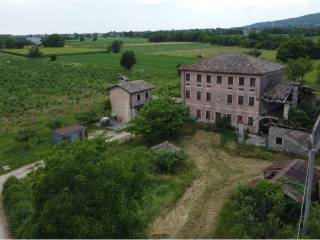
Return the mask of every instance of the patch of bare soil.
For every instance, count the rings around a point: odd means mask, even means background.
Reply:
[[[260,159],[250,159],[234,157],[229,155],[219,147],[221,136],[215,133],[202,131],[198,131],[194,136],[186,138],[181,144],[187,156],[195,161],[201,173],[201,175],[187,190],[174,207],[164,214],[156,219],[150,228],[149,236],[153,238],[209,238],[214,229],[217,218],[225,202],[234,188],[242,182],[248,182],[255,177],[259,176],[262,170],[271,163]]]

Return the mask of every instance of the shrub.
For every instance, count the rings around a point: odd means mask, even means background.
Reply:
[[[231,124],[229,119],[225,116],[224,116],[218,120],[217,121],[215,125],[215,128],[218,130],[230,130],[231,128]]]
[[[33,58],[38,58],[43,56],[43,54],[41,52],[39,47],[35,45],[33,46],[31,46],[29,50],[28,57]]]
[[[183,164],[185,159],[185,155],[181,152],[175,152],[177,153],[171,152],[162,151],[162,152],[156,154],[155,164],[155,168],[157,172],[161,174],[166,173],[173,174],[177,172],[181,167]]]
[[[42,40],[42,45],[45,47],[64,47],[65,43],[65,40],[63,36],[58,34],[53,34],[49,36]]]
[[[137,61],[134,51],[127,51],[125,52],[124,52],[121,58],[120,62],[121,66],[128,70],[131,70],[133,66],[137,63]]]
[[[291,108],[289,112],[289,117],[286,123],[293,127],[300,128],[312,128],[313,123],[312,121],[305,111],[299,108]]]
[[[54,54],[50,56],[50,60],[51,62],[55,62],[57,60],[57,56]]]
[[[54,130],[62,127],[63,123],[61,120],[56,119],[54,120],[49,121],[47,125],[50,129]]]
[[[99,121],[99,117],[96,111],[93,110],[88,112],[83,112],[77,115],[76,118],[81,124],[87,125],[93,123],[95,123]]]
[[[262,53],[260,50],[254,49],[252,50],[251,50],[247,52],[246,53],[246,54],[256,57],[260,57]]]
[[[113,41],[111,45],[111,49],[113,53],[120,53],[121,50],[123,45],[123,42],[119,40],[114,40],[116,41]]]

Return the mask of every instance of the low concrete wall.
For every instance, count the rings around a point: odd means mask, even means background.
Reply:
[[[320,116],[319,116],[317,121],[315,125],[314,126],[312,133],[312,140],[315,147],[315,150],[318,151],[320,150]]]
[[[269,131],[268,142],[268,148],[272,150],[285,152],[304,156],[308,154],[308,149],[312,148],[311,147],[311,133],[306,131],[287,128],[281,127],[270,127]],[[280,143],[280,138],[282,141],[281,145]],[[278,142],[277,144],[277,140],[278,138]]]

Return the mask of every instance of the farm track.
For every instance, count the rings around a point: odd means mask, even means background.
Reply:
[[[195,161],[201,173],[201,175],[184,194],[174,207],[156,219],[150,228],[150,237],[157,238],[212,238],[217,218],[225,202],[234,188],[241,182],[248,182],[253,178],[259,175],[262,169],[269,165],[270,161],[265,161],[258,159],[250,159],[231,157],[219,147],[220,139],[220,135],[202,131],[198,131],[194,136],[183,141],[182,145],[188,157]]]

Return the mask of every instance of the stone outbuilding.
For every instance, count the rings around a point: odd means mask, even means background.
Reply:
[[[182,151],[180,147],[178,147],[170,142],[168,141],[166,141],[162,143],[152,147],[151,150],[152,152],[157,153],[164,152],[175,153],[180,152]]]
[[[110,93],[110,97],[112,112],[112,116],[116,118],[118,122],[127,123],[131,121],[139,112],[143,108],[146,103],[152,99],[152,91],[155,87],[153,85],[143,80],[130,81],[126,78],[122,78],[119,83],[109,88]]]

